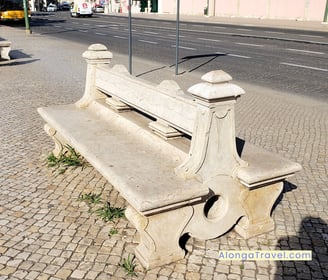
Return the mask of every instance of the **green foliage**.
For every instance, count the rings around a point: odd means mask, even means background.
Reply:
[[[114,228],[110,230],[108,234],[108,236],[112,236],[118,233],[118,230],[115,228]]]
[[[119,266],[123,268],[128,276],[137,276],[136,272],[135,271],[136,265],[134,261],[135,261],[135,256],[132,257],[132,259],[129,253],[128,258],[123,259],[122,263],[119,264]]]
[[[94,211],[97,215],[99,217],[105,222],[111,221],[112,222],[116,219],[118,219],[122,217],[124,217],[124,213],[125,209],[124,208],[116,207],[111,207],[109,202],[107,202],[104,206]]]
[[[64,173],[67,169],[69,167],[79,167],[84,168],[89,165],[88,164],[86,160],[82,158],[80,154],[76,152],[74,148],[69,145],[64,146],[66,150],[63,154],[62,152],[57,158],[52,152],[47,158],[48,163],[48,167],[54,167],[59,170],[60,174]]]
[[[125,209],[123,208],[115,207],[111,207],[109,202],[104,202],[102,207],[94,209],[96,208],[92,208],[92,206],[103,202],[102,197],[101,199],[101,194],[96,194],[91,192],[83,194],[80,194],[77,200],[86,202],[90,207],[88,211],[89,213],[94,214],[94,213],[99,217],[105,222],[114,222],[115,219],[120,219],[118,218],[124,217],[124,213]],[[108,233],[108,236],[112,236],[118,233],[118,231],[116,228],[112,228]]]
[[[101,202],[102,201],[101,196],[101,194],[98,194],[92,193],[91,192],[89,193],[79,195],[78,199],[76,200],[80,201],[84,201],[89,204],[97,204]]]

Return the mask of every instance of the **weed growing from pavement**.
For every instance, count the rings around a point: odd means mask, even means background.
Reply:
[[[94,205],[97,205],[103,202],[100,194],[90,192],[88,193],[80,194],[77,200],[81,202],[85,202],[90,206],[88,212],[92,214],[94,213],[105,222],[113,222],[120,218],[125,217],[124,213],[125,209],[118,207],[112,207],[109,202],[104,202],[102,207],[93,210]],[[66,152],[62,153],[57,157],[52,153],[47,158],[48,163],[48,167],[54,167],[59,170],[60,174],[64,173],[67,169],[67,168],[72,166],[77,167],[81,167],[83,168],[89,165],[87,161],[78,153],[74,149],[72,146],[67,145],[65,146]],[[112,236],[118,233],[117,228],[113,228],[109,231],[108,236]],[[130,261],[127,261],[125,265],[128,267]]]
[[[99,208],[94,211],[98,217],[100,217],[104,222],[108,222],[108,221],[112,222],[116,219],[117,219],[121,218],[125,216],[124,213],[125,209],[124,208],[116,207],[112,207],[108,201],[107,203],[105,203],[103,207]]]
[[[108,234],[108,236],[112,236],[116,234],[118,234],[118,230],[115,228],[114,228],[110,230]]]
[[[136,265],[134,261],[135,261],[135,257],[134,255],[131,259],[131,255],[129,253],[128,258],[124,258],[123,261],[118,265],[121,267],[125,270],[127,276],[137,276],[136,272],[135,271]]]
[[[57,158],[52,152],[47,158],[48,163],[48,167],[54,167],[58,170],[60,174],[62,174],[70,167],[76,167],[74,168],[80,167],[83,169],[90,164],[78,153],[76,152],[74,148],[69,145],[65,145],[65,147],[66,151],[64,153],[60,153]]]
[[[83,201],[89,204],[98,204],[102,202],[101,195],[102,194],[97,194],[93,193],[89,192],[91,193],[81,194],[80,194],[77,200],[79,201]]]
[[[99,217],[105,222],[115,222],[115,220],[121,218],[125,216],[124,213],[125,209],[124,208],[116,207],[111,207],[109,202],[104,202],[102,207],[98,208],[97,209],[95,205],[99,205],[98,204],[103,202],[103,199],[101,198],[101,194],[97,194],[91,192],[83,194],[80,194],[76,201],[86,202],[88,204],[89,208],[88,212],[92,214],[94,214],[94,213]],[[112,228],[108,233],[108,237],[118,234],[118,230],[116,228]]]

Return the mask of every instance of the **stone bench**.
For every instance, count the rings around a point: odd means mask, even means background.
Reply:
[[[3,59],[10,60],[9,51],[10,53],[11,47],[11,42],[7,41],[0,41],[0,59]]]
[[[45,129],[55,142],[54,154],[60,154],[67,144],[71,145],[99,171],[127,201],[126,217],[136,228],[140,235],[140,242],[135,251],[137,257],[147,269],[182,259],[186,253],[180,246],[180,242],[185,235],[205,240],[221,236],[233,228],[245,239],[274,229],[274,222],[271,216],[271,210],[282,190],[284,180],[301,169],[300,165],[258,148],[235,137],[234,108],[237,98],[245,92],[239,87],[230,83],[231,77],[222,71],[212,71],[202,77],[203,82],[189,88],[190,95],[185,94],[174,81],[163,81],[159,86],[131,76],[123,66],[117,65],[111,68],[108,65],[112,56],[105,46],[94,43],[83,55],[87,62],[86,82],[84,95],[77,103],[39,108],[38,111],[46,122]]]

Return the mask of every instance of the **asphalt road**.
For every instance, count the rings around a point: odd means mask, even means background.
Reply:
[[[328,34],[317,32],[238,26],[202,23],[180,22],[179,58],[179,73],[197,71],[203,73],[216,69],[222,69],[232,75],[235,80],[249,83],[295,94],[304,95],[326,101],[328,100]],[[83,43],[87,45],[94,43],[102,43],[108,46],[113,53],[128,54],[128,21],[126,16],[110,16],[98,14],[91,18],[71,18],[68,12],[47,13],[33,16],[31,24],[33,31],[41,34],[45,34]],[[175,61],[176,39],[176,22],[167,20],[152,20],[140,18],[133,18],[132,23],[133,45],[133,56],[149,60],[154,60],[166,65],[174,67]]]

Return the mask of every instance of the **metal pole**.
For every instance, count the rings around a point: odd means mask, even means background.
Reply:
[[[132,18],[131,11],[131,5],[132,0],[129,0],[128,14],[129,20],[128,20],[129,40],[128,55],[129,53],[129,72],[132,76],[132,23],[131,16]]]
[[[180,4],[180,0],[177,0],[177,6],[176,23],[176,60],[175,75],[178,75],[178,69],[179,53],[179,24]]]
[[[27,0],[23,0],[24,15],[25,21],[26,33],[29,34],[31,33],[29,21],[28,12],[27,4]]]
[[[324,16],[323,22],[327,22],[328,16],[328,0],[326,2],[326,4]]]

